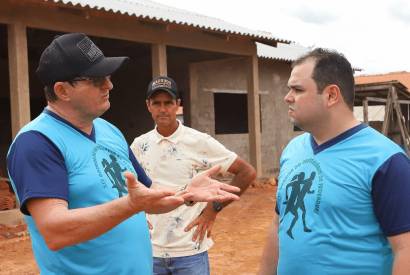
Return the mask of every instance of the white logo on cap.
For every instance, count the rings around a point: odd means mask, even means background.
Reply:
[[[167,79],[162,79],[162,78],[154,81],[151,86],[152,87],[151,89],[153,90],[159,88],[165,88],[172,89],[172,85],[171,81]]]
[[[81,41],[77,43],[77,45],[83,54],[88,58],[90,62],[93,62],[100,57],[104,55],[103,54],[101,50],[87,37],[86,37],[81,40]]]

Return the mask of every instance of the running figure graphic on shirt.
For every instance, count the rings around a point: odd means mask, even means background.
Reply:
[[[125,181],[122,176],[122,173],[128,169],[122,168],[121,168],[115,156],[111,154],[110,153],[111,163],[106,159],[102,159],[102,164],[104,168],[104,171],[111,182],[113,186],[112,188],[116,188],[120,197],[124,196],[122,195],[128,193],[126,188],[126,184]]]
[[[286,201],[283,203],[287,205],[286,206],[285,212],[280,222],[282,222],[285,216],[290,212],[294,216],[290,226],[287,232],[290,238],[294,239],[292,232],[292,230],[297,221],[299,217],[298,210],[301,209],[302,211],[302,220],[304,228],[304,232],[311,232],[311,229],[308,228],[306,224],[306,209],[304,201],[306,194],[313,194],[315,190],[310,190],[311,187],[316,174],[315,172],[312,172],[309,178],[305,180],[305,173],[301,172],[293,177],[290,183],[286,184]],[[293,189],[292,190],[289,198],[288,193],[289,188]]]

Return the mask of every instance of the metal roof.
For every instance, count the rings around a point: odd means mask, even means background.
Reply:
[[[355,77],[355,84],[368,84],[385,82],[390,81],[398,81],[402,83],[409,91],[410,89],[410,72],[402,71],[400,72],[392,72],[384,74],[364,75],[360,75]]]
[[[299,57],[308,52],[311,48],[300,45],[295,43],[287,44],[278,43],[276,47],[265,45],[260,43],[256,43],[257,45],[257,51],[258,57],[276,60],[291,62],[295,60]]]
[[[252,37],[264,40],[275,41],[286,43],[290,43],[289,40],[282,39],[275,37],[270,32],[258,31],[249,29],[229,23],[220,19],[199,14],[185,10],[169,6],[148,0],[42,0],[46,2],[50,2],[61,3],[67,5],[86,7],[98,10],[103,10],[108,12],[124,14],[139,18],[172,23],[190,26],[207,30]]]

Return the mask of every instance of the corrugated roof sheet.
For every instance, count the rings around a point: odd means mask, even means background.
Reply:
[[[278,60],[291,62],[295,60],[299,57],[306,53],[311,49],[300,45],[295,43],[287,44],[278,43],[276,47],[265,45],[260,43],[256,43],[257,45],[257,53],[259,57],[264,58]]]
[[[258,57],[289,62],[293,62],[299,57],[314,49],[314,47],[305,47],[297,43],[293,42],[289,44],[278,43],[276,47],[265,45],[261,43],[257,43],[257,51]],[[353,71],[361,71],[362,69],[358,67],[353,66]]]
[[[366,75],[359,76],[355,77],[355,84],[363,84],[378,83],[392,81],[398,81],[401,83],[410,91],[410,72],[403,71],[401,72],[393,72],[384,74]]]
[[[235,34],[263,39],[288,43],[291,41],[274,37],[270,32],[257,31],[238,26],[219,19],[199,14],[185,10],[169,6],[148,0],[50,0],[53,2],[76,6],[87,7],[92,9],[103,10],[110,12],[123,14],[151,20],[160,21],[195,27],[208,30],[221,32],[231,34]],[[49,0],[43,0],[46,2],[51,1]]]

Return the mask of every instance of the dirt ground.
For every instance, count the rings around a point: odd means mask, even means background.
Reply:
[[[255,187],[250,187],[242,197],[240,201],[230,205],[219,214],[213,230],[213,238],[215,242],[214,246],[209,252],[211,267],[211,274],[216,275],[223,275],[232,274],[239,275],[256,274],[261,256],[265,238],[267,233],[267,229],[272,219],[274,206],[274,194],[275,190],[273,186],[269,184],[261,184]],[[26,275],[39,273],[33,257],[30,240],[28,236],[20,233],[16,236],[8,234],[6,239],[4,233],[0,235],[0,274]]]

